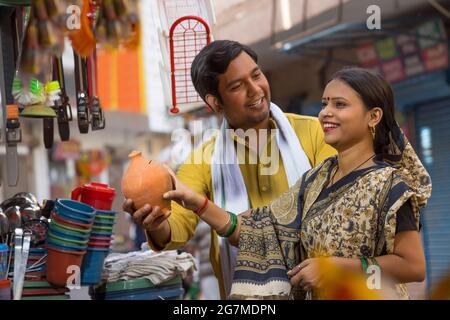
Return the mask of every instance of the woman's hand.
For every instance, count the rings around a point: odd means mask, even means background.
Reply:
[[[303,290],[308,291],[319,288],[321,284],[323,278],[323,274],[321,274],[319,266],[319,259],[325,259],[323,258],[313,258],[305,260],[287,273],[290,278],[291,284],[295,286],[300,286]]]
[[[171,200],[176,202],[185,208],[191,210],[195,211],[199,209],[203,204],[205,200],[205,197],[200,195],[178,180],[175,174],[170,168],[166,166],[166,167],[170,174],[172,179],[175,190],[170,191],[165,193],[163,196],[164,199]]]

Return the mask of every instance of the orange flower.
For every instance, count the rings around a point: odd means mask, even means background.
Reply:
[[[329,259],[325,258],[319,258],[319,266],[321,274],[323,274],[323,281],[321,284],[321,289],[317,289],[317,295],[319,299],[326,300],[377,300],[384,299],[381,290],[370,289],[367,284],[367,281],[363,274],[339,267]]]

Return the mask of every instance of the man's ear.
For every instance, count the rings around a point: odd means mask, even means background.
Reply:
[[[205,98],[205,100],[209,107],[216,113],[220,113],[223,111],[218,98],[210,94],[207,94]]]

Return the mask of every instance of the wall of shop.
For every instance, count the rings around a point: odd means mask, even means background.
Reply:
[[[338,49],[333,51],[333,59],[329,60],[310,57],[301,59],[276,68],[270,69],[263,68],[270,82],[272,93],[272,99],[277,103],[285,110],[289,109],[291,112],[304,113],[306,110],[309,115],[318,110],[310,111],[309,105],[319,105],[325,85],[334,72],[345,66],[358,64],[354,50]],[[345,58],[348,63],[338,61]]]

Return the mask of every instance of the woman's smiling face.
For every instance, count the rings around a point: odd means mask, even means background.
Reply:
[[[342,80],[336,79],[328,83],[324,91],[322,99],[322,109],[319,115],[319,120],[325,135],[325,142],[338,150],[344,150],[366,139],[371,142],[372,138],[369,128],[370,114],[357,92]]]

